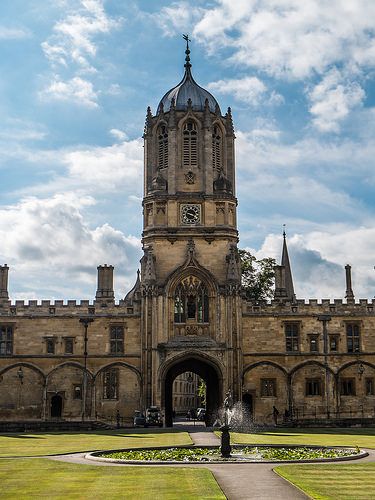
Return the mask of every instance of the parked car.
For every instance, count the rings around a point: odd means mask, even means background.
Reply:
[[[135,427],[145,427],[146,421],[145,415],[141,412],[141,411],[137,410],[134,412],[133,425]]]
[[[152,426],[157,426],[162,427],[163,425],[163,420],[161,412],[159,407],[155,406],[152,406],[146,409],[145,420],[145,427]]]
[[[197,419],[201,421],[203,421],[205,420],[206,410],[205,408],[198,408],[197,411]]]

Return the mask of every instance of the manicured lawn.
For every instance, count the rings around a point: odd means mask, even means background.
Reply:
[[[321,429],[288,429],[284,428],[270,431],[251,433],[239,433],[231,432],[231,442],[239,444],[298,444],[296,445],[306,444],[328,446],[356,446],[375,449],[375,428]]]
[[[59,454],[82,451],[97,450],[118,449],[130,447],[167,446],[192,444],[189,434],[185,432],[177,432],[161,430],[154,431],[146,430],[131,431],[115,430],[106,431],[98,430],[100,431],[55,433],[32,433],[0,434],[0,457],[23,456],[39,456],[55,454]]]
[[[113,500],[120,499],[170,500],[205,499],[225,499],[212,474],[205,469],[158,467],[105,467],[81,465],[77,465],[37,458],[38,459],[26,459],[0,460],[0,469],[1,499],[15,499],[20,500],[45,498],[50,499],[79,500],[104,498]]]
[[[292,465],[275,467],[275,471],[282,476],[297,486],[314,499],[325,500],[373,500],[375,497],[375,463],[371,463],[359,464]]]

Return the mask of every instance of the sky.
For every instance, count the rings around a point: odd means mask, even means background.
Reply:
[[[215,95],[223,112],[231,106],[236,134],[238,221],[241,248],[247,248],[258,257],[271,256],[280,259],[283,223],[286,229],[297,298],[342,298],[345,294],[345,264],[352,265],[355,298],[373,298],[375,291],[375,216],[375,2],[371,0],[226,0],[195,1],[129,0],[4,0],[0,6],[0,263],[10,265],[9,286],[11,299],[91,299],[95,296],[97,265],[114,264],[116,299],[123,298],[134,282],[141,255],[143,150],[142,136],[147,105],[155,112],[160,98],[182,78],[185,46],[181,33],[190,33],[192,70],[198,83]]]

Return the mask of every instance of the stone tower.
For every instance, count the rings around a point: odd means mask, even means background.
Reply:
[[[144,405],[158,404],[165,410],[167,426],[170,422],[172,384],[175,377],[186,371],[193,371],[206,380],[208,393],[207,404],[212,416],[222,400],[224,392],[230,387],[236,397],[240,394],[240,346],[241,322],[240,273],[237,249],[238,234],[236,220],[234,133],[230,107],[223,116],[218,103],[209,92],[198,85],[192,76],[189,45],[186,39],[185,73],[181,82],[166,93],[160,102],[154,116],[148,107],[144,135],[144,191],[143,208],[144,220],[141,280],[143,293],[142,316],[142,374],[144,378]]]

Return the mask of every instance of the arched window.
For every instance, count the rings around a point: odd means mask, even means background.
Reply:
[[[189,119],[184,125],[183,130],[183,167],[196,167],[198,164],[198,149],[197,145],[198,139],[198,135],[197,126],[195,122]]]
[[[221,131],[219,126],[215,125],[213,129],[212,140],[212,156],[213,168],[219,172],[222,166],[222,155],[221,151],[222,147],[222,140]]]
[[[194,320],[199,323],[209,323],[209,301],[207,287],[197,278],[193,276],[190,276],[186,278],[177,286],[174,299],[174,319],[175,323],[184,323],[188,320]]]
[[[168,131],[166,126],[165,125],[161,125],[158,129],[158,168],[160,169],[167,168],[168,166]]]

